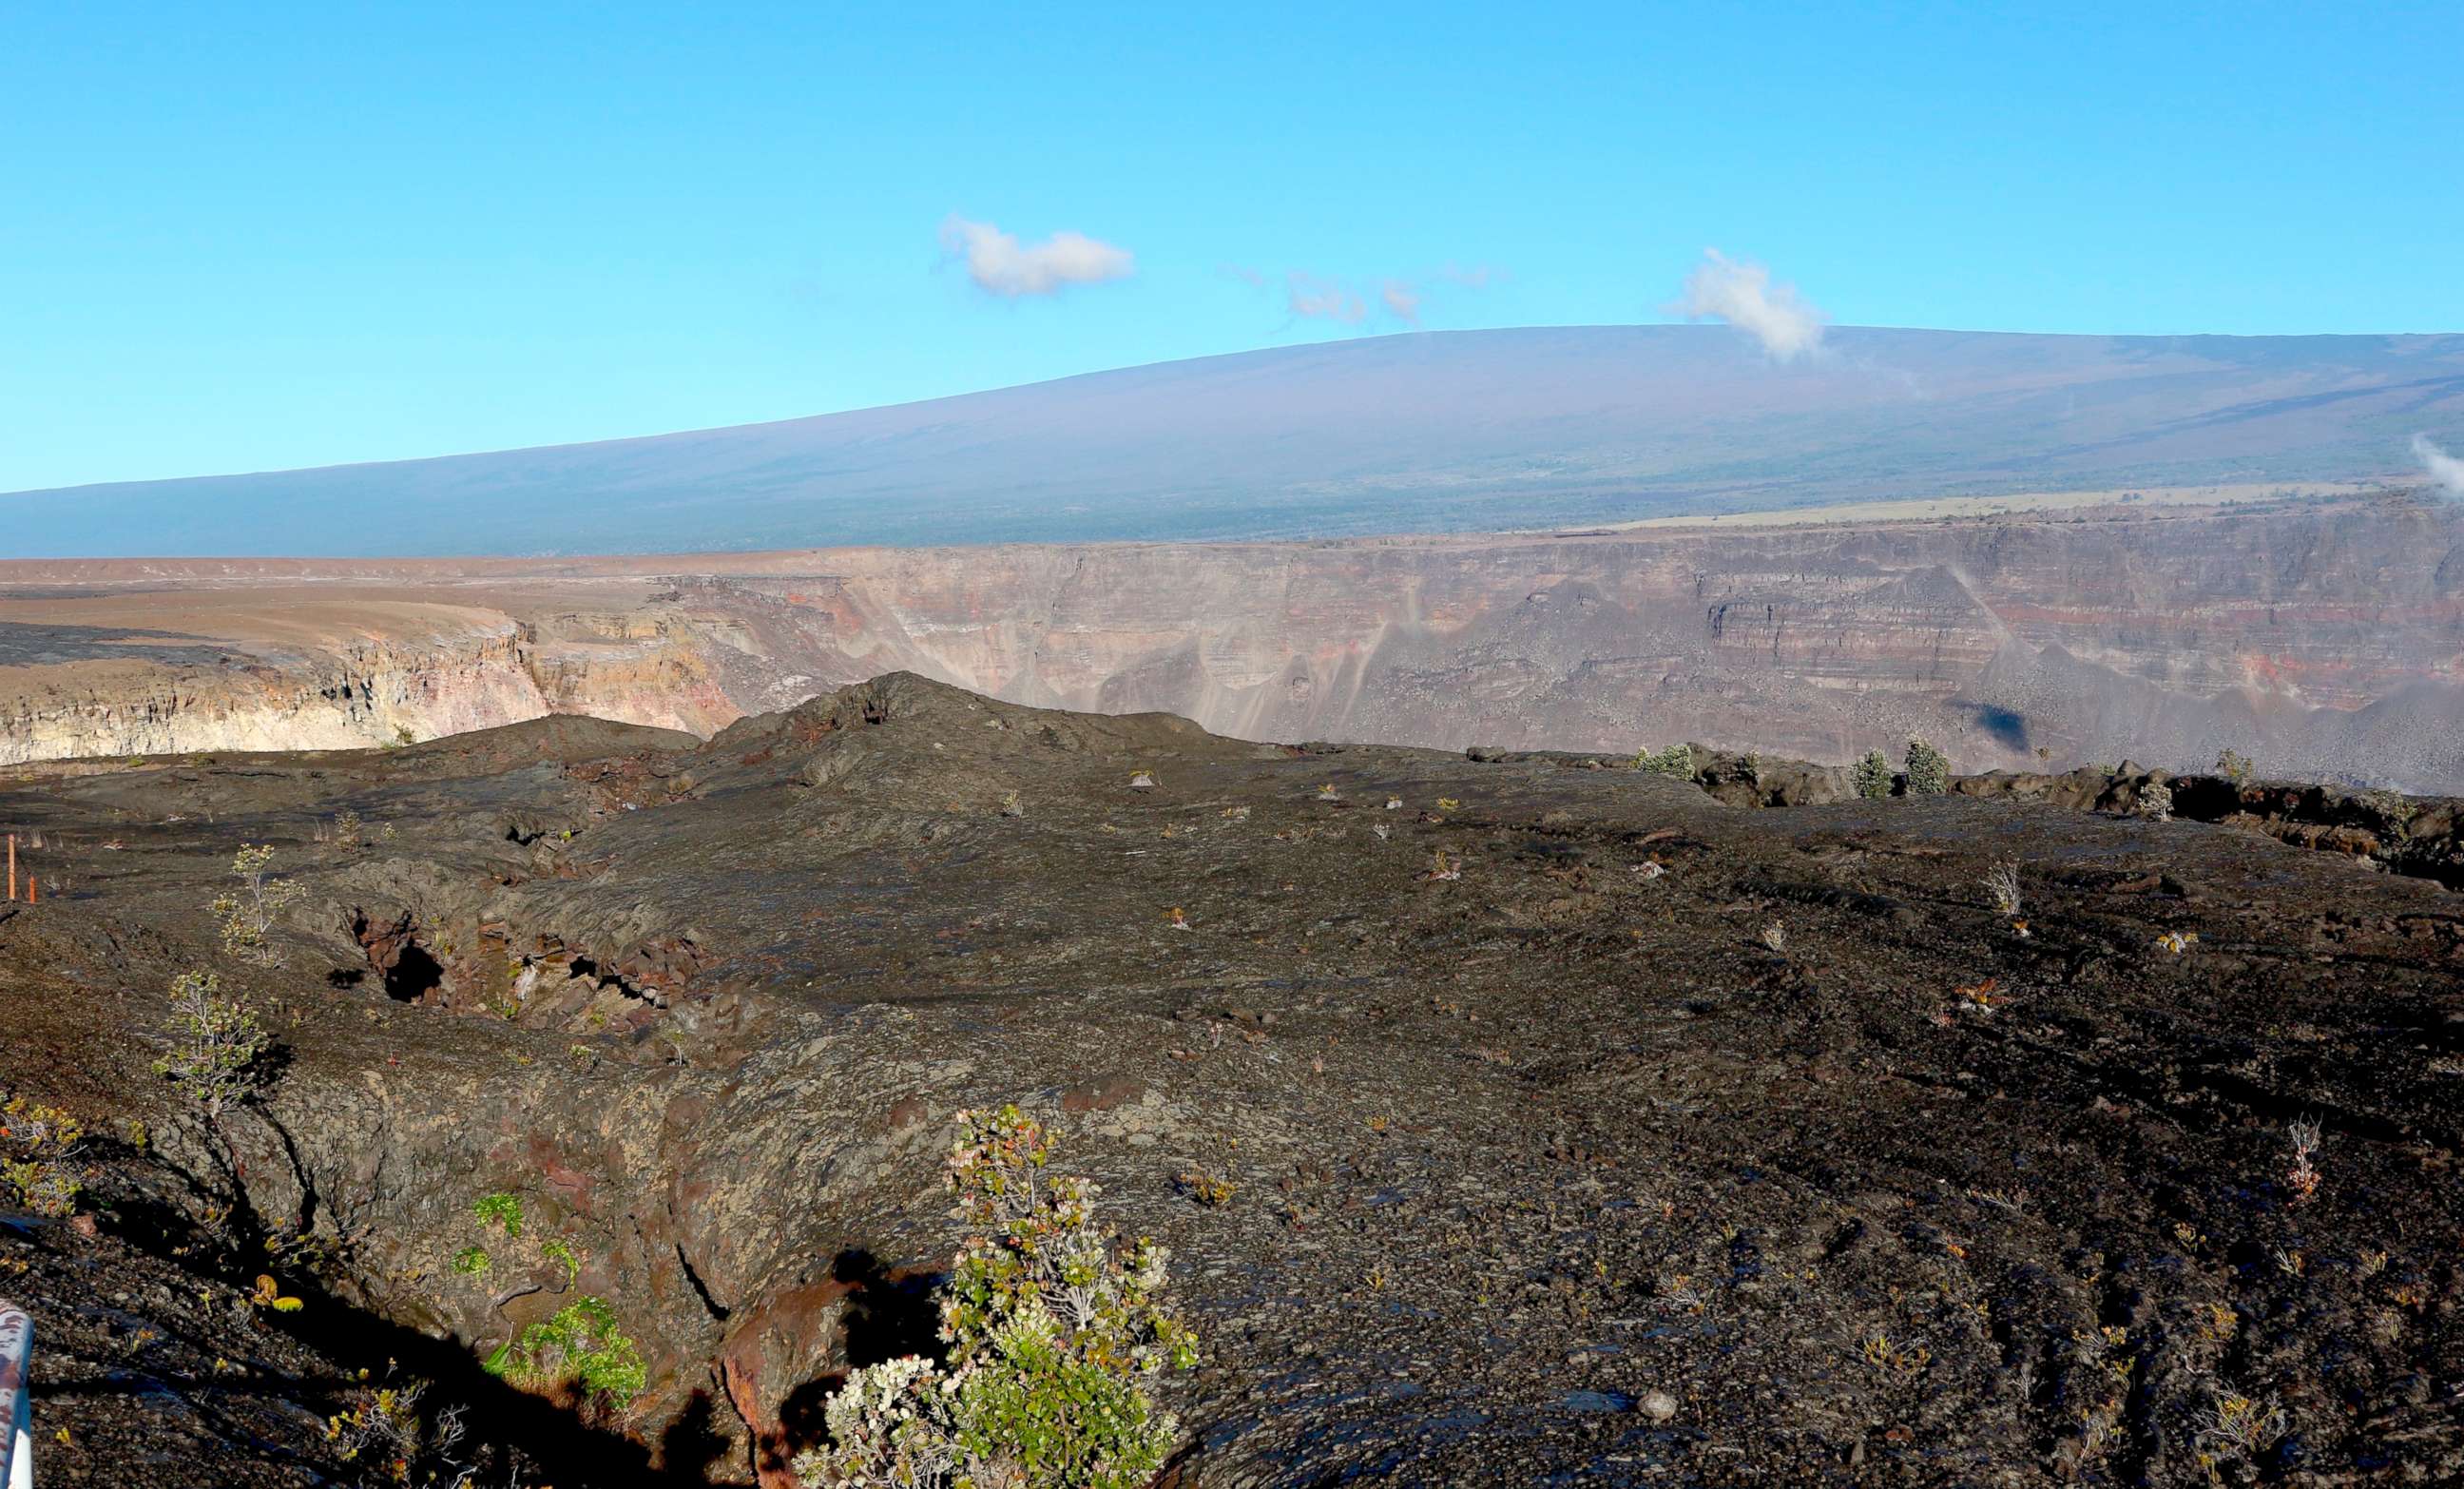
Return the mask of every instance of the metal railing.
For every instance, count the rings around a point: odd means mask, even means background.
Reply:
[[[33,1474],[29,1381],[33,1326],[30,1316],[4,1300],[0,1300],[0,1483],[7,1489],[33,1489]]]

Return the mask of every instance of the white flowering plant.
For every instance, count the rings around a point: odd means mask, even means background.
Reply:
[[[993,1112],[962,1112],[947,1180],[967,1233],[941,1298],[942,1364],[911,1355],[855,1371],[825,1409],[832,1443],[799,1457],[798,1473],[805,1484],[909,1489],[1135,1489],[1153,1478],[1177,1439],[1177,1424],[1148,1398],[1145,1378],[1197,1361],[1196,1336],[1162,1302],[1168,1254],[1147,1238],[1122,1244],[1093,1226],[1094,1183],[1048,1171],[1053,1144],[1045,1128],[1011,1105]]]

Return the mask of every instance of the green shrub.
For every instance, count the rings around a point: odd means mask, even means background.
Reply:
[[[2220,754],[2214,767],[2215,773],[2225,777],[2237,787],[2247,784],[2253,776],[2254,768],[2252,762],[2246,757],[2230,748],[2226,748]]]
[[[1142,1376],[1196,1363],[1195,1336],[1162,1303],[1167,1253],[1148,1240],[1119,1246],[1093,1229],[1091,1182],[1046,1172],[1052,1145],[1045,1128],[1011,1106],[991,1114],[960,1113],[961,1138],[950,1163],[949,1184],[968,1231],[941,1300],[942,1337],[950,1343],[946,1365],[912,1356],[855,1371],[825,1407],[831,1445],[800,1456],[796,1469],[806,1485],[1013,1485],[1023,1489],[1136,1489],[1150,1480],[1177,1440],[1177,1424],[1149,1400]]]
[[[1866,752],[1852,768],[1852,782],[1858,796],[1866,799],[1884,799],[1890,795],[1894,785],[1894,772],[1886,757],[1877,748]]]
[[[514,1194],[499,1191],[485,1195],[473,1203],[473,1212],[482,1225],[496,1225],[508,1237],[518,1237],[523,1232],[523,1211],[519,1199]]]
[[[1946,794],[1949,787],[1949,762],[1946,755],[1921,737],[1911,736],[1908,741],[1905,762],[1906,789],[1909,795]]]
[[[189,970],[176,978],[171,989],[170,1051],[153,1067],[204,1111],[209,1122],[218,1122],[224,1112],[248,1100],[271,1079],[274,1041],[242,1000],[222,996],[215,974]]]
[[[527,1390],[570,1385],[585,1398],[623,1405],[641,1393],[648,1384],[647,1368],[635,1341],[620,1330],[613,1307],[600,1298],[584,1294],[547,1320],[531,1323],[491,1356],[484,1368]]]
[[[474,1277],[486,1274],[493,1265],[492,1259],[486,1250],[474,1245],[463,1249],[452,1259],[452,1269],[458,1274]]]
[[[1697,767],[1689,744],[1678,744],[1657,752],[1644,749],[1638,751],[1633,762],[1633,768],[1690,782],[1696,778]]]

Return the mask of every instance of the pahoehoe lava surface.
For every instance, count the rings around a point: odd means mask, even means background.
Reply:
[[[2464,909],[2438,884],[2231,828],[1959,796],[1746,810],[1687,784],[1573,759],[1237,743],[1174,718],[1043,712],[896,674],[695,740],[625,725],[545,720],[391,751],[29,767],[0,798],[44,898],[0,914],[0,1082],[156,1135],[110,1157],[101,1233],[0,1231],[0,1280],[81,1322],[38,1372],[37,1425],[62,1481],[191,1483],[113,1455],[176,1441],[230,1482],[313,1482],[317,1416],[261,1403],[312,1396],[314,1371],[369,1365],[330,1323],[313,1359],[272,1320],[219,1415],[180,1415],[182,1394],[101,1387],[170,1368],[127,1328],[176,1304],[124,1269],[178,1266],[135,1216],[199,1211],[211,1166],[149,1067],[172,974],[211,965],[267,1011],[290,1058],[264,1106],[231,1122],[246,1213],[351,1241],[332,1288],[299,1317],[364,1321],[363,1354],[424,1339],[466,1360],[555,1303],[455,1274],[476,1195],[514,1191],[644,1343],[651,1388],[618,1428],[684,1480],[772,1478],[829,1378],[869,1353],[954,1242],[937,1174],[954,1109],[1012,1099],[1047,1111],[1114,1222],[1165,1239],[1207,1359],[1161,1387],[1191,1433],[1179,1483],[2127,1483],[2271,1482],[2455,1482],[2464,1473]],[[229,964],[206,911],[238,842],[266,842],[305,893],[278,928],[279,970]],[[2227,1393],[2281,1406],[2290,1431],[2247,1461],[2200,1435]],[[1979,879],[2015,860],[2029,934],[1990,905]],[[2294,1187],[2288,1123],[2321,1127],[2315,1195]],[[1238,1187],[1218,1210],[1178,1192],[1193,1167]]]

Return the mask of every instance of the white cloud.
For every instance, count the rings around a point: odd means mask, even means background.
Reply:
[[[1365,319],[1368,309],[1360,298],[1337,281],[1322,278],[1295,270],[1287,275],[1287,308],[1294,317],[1332,320],[1347,324],[1357,324]]]
[[[1482,290],[1506,278],[1506,273],[1487,264],[1482,264],[1466,267],[1450,262],[1440,271],[1440,277],[1453,283],[1474,290]]]
[[[2429,476],[2452,497],[2464,499],[2464,459],[2449,454],[2425,434],[2416,433],[2411,440],[2411,451]]]
[[[1381,298],[1387,310],[1399,320],[1414,325],[1419,324],[1419,294],[1413,285],[1403,280],[1390,278],[1383,283]]]
[[[1703,262],[1688,277],[1682,299],[1672,307],[1691,319],[1719,319],[1752,335],[1772,359],[1785,363],[1818,350],[1826,317],[1787,283],[1772,283],[1769,269],[1757,263],[1731,260],[1716,249],[1706,249]]]
[[[1134,270],[1131,252],[1073,231],[1059,232],[1036,245],[1022,245],[1018,238],[991,224],[972,221],[954,214],[942,224],[942,242],[951,253],[964,258],[970,278],[985,292],[1005,298],[1056,294],[1069,284],[1098,283],[1129,277]]]
[[[1221,272],[1226,276],[1241,280],[1254,289],[1265,289],[1267,282],[1267,277],[1257,269],[1243,265],[1227,264],[1221,266]]]

